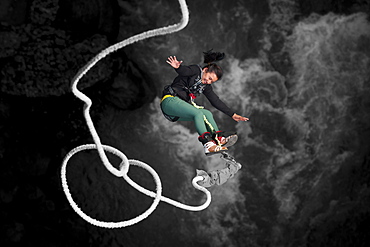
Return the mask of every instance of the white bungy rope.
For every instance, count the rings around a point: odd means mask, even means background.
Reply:
[[[62,187],[71,206],[79,216],[88,222],[96,226],[108,228],[117,228],[130,226],[143,220],[149,216],[156,208],[160,201],[163,201],[181,209],[192,211],[200,211],[208,207],[211,201],[211,194],[207,189],[197,184],[197,182],[203,180],[203,177],[199,176],[193,178],[192,183],[195,188],[206,194],[206,202],[199,206],[189,206],[162,196],[162,186],[160,178],[153,168],[143,162],[136,160],[128,159],[122,152],[110,146],[102,145],[89,113],[92,103],[91,99],[77,89],[77,83],[97,62],[109,54],[135,42],[156,36],[164,35],[176,32],[182,30],[188,24],[189,18],[189,12],[185,0],[179,0],[182,14],[182,20],[177,24],[148,31],[131,37],[107,48],[102,51],[93,58],[82,68],[79,71],[72,81],[72,91],[76,97],[85,102],[84,109],[84,115],[86,122],[95,144],[87,144],[76,147],[67,154],[62,163],[61,173]],[[129,220],[117,222],[105,222],[94,219],[84,213],[74,201],[72,197],[67,183],[66,172],[66,167],[69,160],[73,155],[83,150],[89,150],[91,149],[97,149],[100,157],[106,168],[114,175],[118,177],[122,177],[133,187],[137,190],[146,195],[154,198],[153,203],[145,212],[138,216]],[[152,175],[156,185],[156,193],[148,190],[142,187],[129,178],[127,174],[129,169],[129,165],[137,166],[146,170]],[[109,161],[105,153],[105,150],[123,159],[118,170]]]

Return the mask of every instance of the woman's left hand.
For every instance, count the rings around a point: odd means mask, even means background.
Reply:
[[[235,121],[239,122],[240,121],[247,121],[250,119],[239,115],[235,113],[234,114],[232,117]]]
[[[171,55],[166,62],[172,66],[172,67],[176,69],[180,67],[180,66],[183,61],[178,61],[175,55],[173,58]]]

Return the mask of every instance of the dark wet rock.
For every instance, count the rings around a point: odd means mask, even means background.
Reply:
[[[56,26],[64,30],[68,31],[73,39],[81,40],[98,33],[102,35],[107,36],[109,41],[114,42],[118,33],[118,25],[120,16],[118,3],[113,0],[94,0],[90,1],[80,0],[66,0],[62,1],[59,1],[59,7],[55,23]]]
[[[108,87],[106,87],[104,94],[104,98],[118,108],[124,110],[133,110],[138,108],[152,101],[156,97],[157,93],[153,83],[151,79],[145,76],[145,72],[141,71],[140,67],[133,63],[129,61],[125,66],[125,68],[120,71],[117,76],[115,76],[113,83]]]
[[[83,66],[98,53],[109,45],[108,36],[114,35],[113,25],[110,29],[103,30],[99,33],[99,27],[106,26],[102,23],[91,32],[86,34],[83,38],[78,40],[73,38],[73,33],[67,29],[61,29],[62,25],[57,25],[60,20],[56,20],[59,8],[59,1],[51,0],[46,1],[33,1],[31,5],[26,9],[22,8],[19,10],[24,14],[30,17],[23,22],[12,26],[13,22],[9,21],[10,17],[5,12],[1,17],[4,21],[0,27],[2,39],[2,46],[0,56],[2,60],[1,71],[1,92],[13,95],[22,95],[30,97],[36,97],[55,96],[62,95],[70,91],[69,87],[72,79],[78,71]],[[78,88],[83,89],[89,87],[99,82],[106,81],[111,78],[112,70],[112,59],[109,57],[104,59],[90,71],[81,81]],[[93,14],[92,18],[96,18],[99,20],[114,20],[113,13],[113,6],[109,5],[112,9],[112,14],[105,16],[101,14],[97,17]],[[76,25],[74,31],[80,33],[84,33],[84,26]],[[99,4],[94,4],[95,8],[88,9],[94,14],[98,9],[100,12]],[[9,9],[13,9],[12,4],[5,5]],[[83,16],[77,16],[76,18],[83,18]],[[84,12],[87,15],[91,12]]]
[[[350,14],[360,12],[370,13],[370,0],[349,0],[337,1],[325,0],[321,1],[309,0],[303,0],[299,2],[300,10],[302,14],[307,16],[313,13],[315,13],[323,15],[332,12],[343,14]]]

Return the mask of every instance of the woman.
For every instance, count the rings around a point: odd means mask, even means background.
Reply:
[[[171,121],[193,121],[199,135],[198,140],[203,144],[206,156],[228,150],[227,147],[233,145],[237,141],[237,137],[236,133],[228,133],[219,130],[211,112],[196,105],[194,99],[199,95],[203,93],[214,107],[232,118],[237,122],[250,120],[248,118],[240,116],[234,112],[224,103],[220,99],[213,91],[212,84],[221,79],[223,74],[222,70],[215,62],[224,58],[224,53],[214,52],[210,51],[204,53],[204,61],[207,65],[203,67],[196,65],[184,66],[181,61],[177,60],[176,56],[170,56],[166,62],[173,67],[178,74],[171,85],[166,86],[163,92],[161,104],[161,108],[165,117]]]

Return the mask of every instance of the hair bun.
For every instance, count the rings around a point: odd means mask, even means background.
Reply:
[[[208,64],[216,61],[220,61],[220,60],[224,59],[225,55],[224,53],[218,52],[213,52],[213,49],[210,50],[206,52],[203,52],[204,56],[204,63],[208,63]]]

